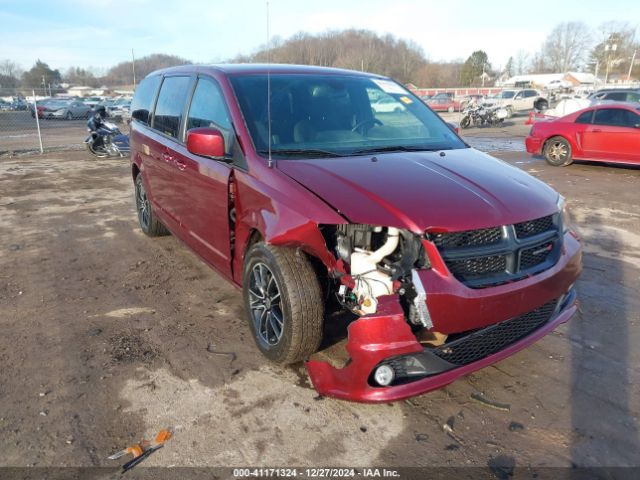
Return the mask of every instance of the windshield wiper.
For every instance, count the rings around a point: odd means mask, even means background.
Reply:
[[[354,154],[366,154],[371,153],[394,152],[407,152],[430,151],[438,151],[443,149],[441,148],[413,147],[410,147],[397,145],[398,146],[371,147],[373,148],[358,150],[349,153]]]
[[[271,152],[272,154],[281,155],[298,155],[308,157],[339,157],[344,156],[335,152],[318,149],[272,149]],[[257,152],[264,155],[268,155],[268,150],[260,150]]]

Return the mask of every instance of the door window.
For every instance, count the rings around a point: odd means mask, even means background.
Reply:
[[[177,76],[173,77],[166,77],[163,82],[158,98],[153,121],[153,128],[166,135],[177,138],[188,92],[188,88],[191,78],[186,76]]]
[[[187,120],[187,130],[200,127],[207,127],[216,128],[220,130],[224,137],[225,143],[225,148],[227,151],[230,144],[232,128],[224,97],[219,87],[213,80],[206,78],[200,78],[193,95]]]
[[[626,93],[624,92],[614,92],[607,94],[605,98],[608,100],[619,101],[625,101],[626,99]]]
[[[637,124],[640,124],[640,116],[634,113],[624,109],[599,109],[595,114],[594,123],[600,125],[618,126],[629,127],[633,127]]]
[[[153,104],[161,78],[160,76],[146,77],[138,86],[135,91],[134,97],[131,104],[131,113],[132,119],[148,125],[150,120],[150,113],[153,108]]]
[[[631,102],[640,102],[640,93],[628,92],[626,95],[626,101]]]

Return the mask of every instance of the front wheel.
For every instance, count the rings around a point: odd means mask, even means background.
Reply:
[[[284,364],[291,364],[305,359],[318,350],[322,339],[324,308],[320,285],[315,270],[305,254],[295,249],[273,246],[258,242],[251,247],[245,257],[243,276],[243,296],[248,322],[257,346],[264,355],[275,363]]]
[[[571,146],[565,138],[558,136],[550,138],[545,144],[544,149],[544,156],[549,164],[555,166],[566,166],[572,163],[572,155]]]
[[[467,115],[462,118],[460,122],[460,127],[461,129],[465,129],[469,127],[471,122],[470,119],[471,118]]]

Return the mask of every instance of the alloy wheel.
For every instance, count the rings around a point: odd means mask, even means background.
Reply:
[[[271,270],[263,263],[256,263],[252,268],[249,280],[249,307],[251,311],[251,315],[254,325],[255,332],[261,342],[269,346],[274,346],[278,344],[282,337],[284,329],[284,316],[281,304],[281,296],[277,281]]]
[[[141,225],[145,230],[149,228],[150,216],[150,205],[141,178],[136,183],[136,206],[137,208],[139,221]]]
[[[549,147],[548,154],[551,159],[557,161],[563,161],[567,160],[568,156],[568,148],[563,142],[557,141],[552,143]]]

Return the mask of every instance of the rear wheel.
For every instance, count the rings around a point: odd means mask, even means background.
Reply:
[[[572,157],[571,146],[565,138],[557,136],[548,140],[545,144],[544,151],[544,155],[548,163],[554,166],[566,166],[572,163]]]
[[[141,174],[138,174],[135,180],[135,193],[136,207],[140,228],[145,234],[151,237],[166,235],[169,233],[162,223],[158,220],[156,218],[148,198],[146,192]]]
[[[303,360],[318,350],[321,341],[324,311],[321,290],[316,273],[305,254],[294,249],[272,246],[259,242],[252,246],[246,254],[243,275],[243,296],[249,324],[257,346],[266,357],[279,364],[290,364]]]

